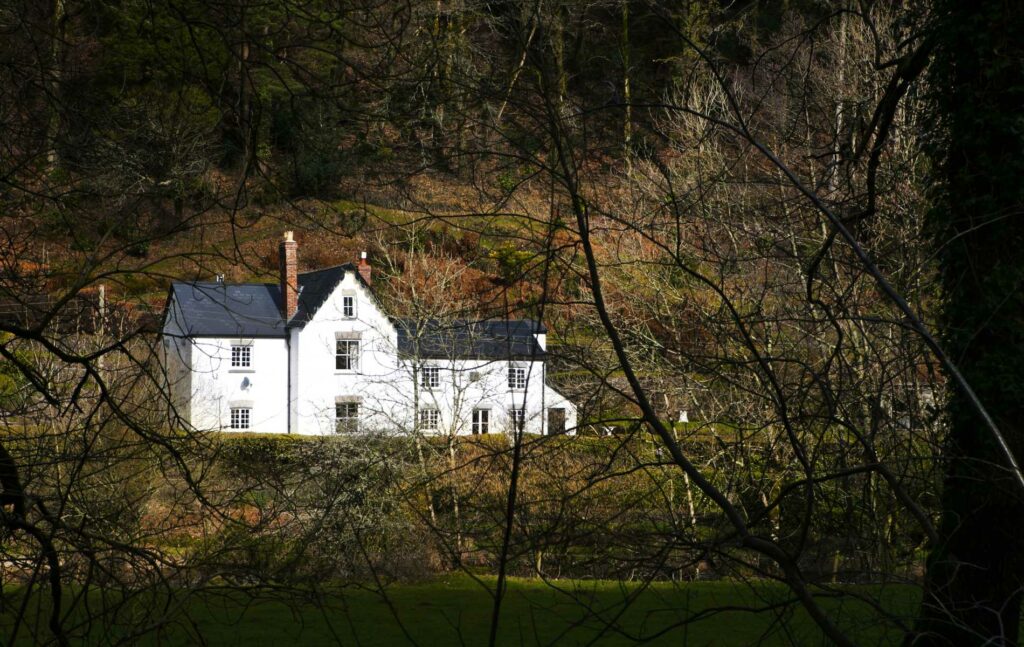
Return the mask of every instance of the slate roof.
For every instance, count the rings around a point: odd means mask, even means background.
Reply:
[[[536,340],[535,333],[545,333],[546,329],[542,323],[533,320],[443,321],[433,320],[419,322],[407,319],[393,319],[398,335],[399,352],[401,356],[441,359],[544,359],[545,353]]]
[[[354,264],[349,263],[344,265],[298,274],[298,281],[300,290],[296,314],[292,318],[288,325],[303,325],[312,319],[316,312],[324,303],[344,277],[346,272],[354,272],[356,276],[361,278]]]
[[[188,336],[285,337],[285,326],[281,313],[281,298],[279,285],[260,283],[232,284],[209,282],[175,283],[171,287],[172,295],[178,306],[178,323]]]
[[[296,314],[286,323],[281,315],[281,292],[277,283],[228,284],[216,282],[172,283],[171,294],[178,306],[179,324],[187,336],[205,337],[268,337],[285,338],[288,327],[301,326],[310,321],[344,277],[345,272],[353,272],[359,277],[356,265],[350,264],[298,274],[300,290]],[[422,322],[406,319],[391,319],[398,332],[398,349],[401,356],[415,356],[418,345],[419,357],[441,359],[543,359],[545,355],[533,334],[547,332],[543,324],[533,320],[442,321],[436,320]]]

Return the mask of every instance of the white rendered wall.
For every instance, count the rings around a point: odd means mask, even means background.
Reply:
[[[396,353],[397,334],[391,323],[378,309],[367,291],[352,272],[346,272],[343,280],[306,325],[293,336],[292,353],[297,363],[292,395],[295,413],[293,433],[310,434],[335,433],[335,408],[338,398],[350,398],[360,403],[360,427],[366,430],[397,431],[402,415],[400,398],[395,396],[403,391],[403,375],[398,369]],[[358,371],[336,371],[336,344],[339,335],[359,335],[360,352]],[[345,318],[342,308],[345,295],[356,297],[356,309],[354,318]]]
[[[298,405],[297,394],[304,384],[299,369],[300,329],[293,328],[288,330],[289,339],[288,376],[286,388],[286,395],[289,406],[287,426],[284,431],[291,433],[298,433]]]
[[[434,359],[415,361],[411,359],[401,362],[402,371],[407,375],[403,396],[410,415],[413,410],[436,409],[440,413],[440,424],[437,433],[460,435],[472,433],[472,417],[474,409],[489,409],[489,433],[513,431],[509,412],[513,408],[526,408],[524,430],[528,433],[541,433],[543,402],[543,362],[516,361],[511,363],[527,370],[527,384],[525,389],[511,391],[508,380],[509,361],[503,360],[457,360]],[[439,385],[434,388],[423,387],[420,377],[427,367],[439,368]],[[416,388],[412,387],[412,376],[417,375]],[[407,420],[406,429],[412,429],[413,421]],[[426,434],[430,430],[419,430]]]
[[[417,409],[434,408],[440,412],[441,421],[437,433],[472,434],[472,411],[478,408],[490,409],[490,433],[504,432],[510,429],[509,409],[526,407],[526,433],[543,433],[546,423],[546,407],[558,406],[566,409],[566,428],[571,434],[575,429],[575,408],[552,389],[545,389],[543,362],[518,361],[513,364],[527,368],[527,388],[511,391],[508,384],[508,362],[503,360],[398,360],[397,333],[390,320],[378,309],[374,299],[357,279],[350,271],[332,295],[315,314],[312,320],[292,337],[294,433],[325,434],[335,432],[335,406],[338,401],[359,401],[361,430],[391,433],[406,433],[417,429]],[[359,371],[339,371],[335,369],[336,346],[338,337],[357,335],[360,343]],[[423,366],[440,367],[440,385],[434,389],[420,388],[419,375]],[[356,296],[355,318],[343,316],[342,300],[345,295]]]
[[[285,340],[280,338],[203,338],[194,338],[191,349],[192,385],[191,426],[201,430],[230,430],[230,407],[235,406],[251,407],[250,431],[283,433],[287,431],[287,396],[288,354]],[[251,366],[247,368],[231,368],[231,346],[235,343],[251,344]]]

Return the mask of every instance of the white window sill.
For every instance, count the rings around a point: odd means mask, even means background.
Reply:
[[[250,368],[231,368],[228,373],[254,373],[256,369]]]

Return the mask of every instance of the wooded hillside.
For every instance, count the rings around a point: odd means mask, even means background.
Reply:
[[[490,643],[497,643],[506,575],[663,579],[778,579],[792,595],[759,611],[801,607],[832,643],[853,643],[823,598],[860,595],[842,583],[911,584],[925,593],[915,619],[878,609],[878,620],[913,644],[1016,644],[1024,566],[1016,530],[1024,484],[1019,467],[1020,182],[1021,14],[1007,3],[759,2],[384,0],[155,0],[14,2],[0,8],[0,466],[4,614],[12,613],[14,633],[68,645],[103,623],[124,623],[121,604],[140,592],[167,600],[227,584],[294,600],[326,582],[372,582],[456,570],[494,575]],[[277,240],[284,229],[298,232],[300,270],[337,265],[369,252],[377,295],[390,315],[431,319],[534,317],[550,326],[551,380],[582,407],[578,440],[503,436],[482,448],[454,437],[387,439],[304,448],[287,440],[229,440],[183,426],[166,392],[155,328],[171,280],[275,280]],[[138,620],[140,634],[180,620],[170,603]],[[50,602],[29,619],[27,598],[39,586]],[[93,614],[91,591],[107,600]]]

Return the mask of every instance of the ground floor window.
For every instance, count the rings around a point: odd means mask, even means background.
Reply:
[[[511,408],[509,411],[509,422],[512,429],[516,431],[522,431],[525,425],[525,408]]]
[[[437,430],[440,425],[440,413],[438,409],[420,409],[419,416],[420,428],[424,430]]]
[[[336,431],[340,433],[358,431],[359,405],[358,403],[347,402],[349,403],[336,403]]]
[[[251,408],[247,407],[232,407],[230,410],[230,428],[234,430],[246,430],[250,429],[251,415]]]
[[[489,409],[474,409],[472,419],[472,434],[489,434],[490,411]]]

